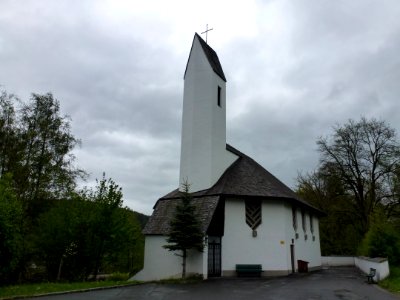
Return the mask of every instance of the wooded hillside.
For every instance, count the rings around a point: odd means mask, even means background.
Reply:
[[[81,142],[71,134],[71,119],[60,114],[60,104],[50,93],[43,95],[33,94],[29,102],[23,102],[15,96],[3,92],[0,96],[0,284],[7,284],[24,281],[57,280],[85,280],[100,273],[123,272],[134,273],[142,268],[143,260],[144,236],[140,233],[148,217],[123,206],[122,188],[104,174],[93,189],[77,189],[77,180],[86,177],[85,172],[75,167],[72,151]]]

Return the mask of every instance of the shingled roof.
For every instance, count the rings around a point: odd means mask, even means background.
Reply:
[[[146,225],[143,231],[143,234],[162,235],[167,235],[170,230],[170,221],[174,215],[176,207],[180,200],[180,198],[174,198],[172,199],[165,199],[156,203],[153,213]],[[206,232],[211,221],[215,211],[218,204],[219,198],[218,196],[208,196],[200,198],[193,198],[192,202],[196,208],[196,211],[200,219],[201,224],[203,232]]]
[[[202,221],[203,232],[206,232],[218,203],[221,196],[228,197],[237,197],[249,199],[253,198],[258,199],[273,200],[280,199],[307,209],[316,215],[321,216],[325,214],[302,199],[288,187],[273,175],[251,158],[231,146],[227,144],[225,149],[237,155],[238,159],[227,169],[214,186],[209,189],[196,192],[192,194],[198,213]],[[177,189],[159,199],[155,205],[153,214],[149,220],[143,232],[145,234],[168,234],[169,230],[169,223],[175,211],[176,204],[180,201],[181,192]]]
[[[194,38],[198,38],[204,52],[213,70],[220,78],[226,82],[227,81],[224,74],[223,70],[218,57],[215,51],[196,33]],[[185,77],[187,69],[187,65],[186,66],[185,73],[184,77]],[[190,57],[190,55],[188,61],[189,63]]]

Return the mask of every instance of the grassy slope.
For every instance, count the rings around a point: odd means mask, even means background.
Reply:
[[[30,296],[50,293],[70,291],[95,288],[106,287],[114,286],[131,285],[137,284],[137,282],[122,280],[124,281],[116,281],[108,280],[106,281],[80,282],[72,283],[47,283],[29,284],[8,286],[0,288],[0,299],[5,299],[13,297],[22,296]]]
[[[394,266],[390,267],[390,276],[384,280],[380,282],[379,283],[380,286],[394,293],[399,294],[400,294],[400,267],[392,267]]]

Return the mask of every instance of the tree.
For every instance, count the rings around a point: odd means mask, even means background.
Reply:
[[[5,174],[0,180],[0,284],[9,283],[13,282],[17,277],[22,256],[21,250],[22,240],[22,227],[23,215],[22,206],[16,197],[12,187],[11,174]]]
[[[364,235],[368,231],[370,223],[370,218],[374,211],[378,207],[384,207],[386,212],[390,211],[392,206],[397,206],[399,203],[393,191],[393,179],[400,160],[400,149],[399,144],[396,138],[395,130],[391,128],[383,121],[378,121],[374,119],[368,120],[363,118],[358,122],[351,120],[346,124],[342,126],[336,126],[333,136],[329,139],[327,138],[320,138],[317,142],[321,156],[321,163],[320,168],[328,171],[328,176],[333,176],[339,179],[344,189],[345,193],[352,196],[349,205],[352,209],[354,216],[358,222],[360,234]]]
[[[16,184],[18,188],[19,196],[24,202],[30,215],[35,217],[42,211],[41,207],[44,200],[51,199],[61,199],[66,197],[75,187],[75,180],[78,176],[82,176],[83,172],[77,169],[72,165],[75,158],[72,151],[79,142],[71,133],[69,119],[67,116],[61,116],[59,103],[50,92],[44,95],[32,94],[31,102],[23,105],[21,112],[21,140],[23,144],[23,156],[20,162],[19,172],[15,175]]]
[[[0,95],[0,177],[4,174],[14,172],[17,168],[19,160],[20,162],[21,147],[20,132],[17,126],[18,121],[14,105],[14,102],[18,102],[20,100],[13,95],[9,95],[4,90]]]
[[[126,208],[122,208],[122,189],[111,179],[106,179],[103,173],[103,178],[98,181],[94,190],[86,190],[76,193],[67,200],[60,200],[49,210],[39,217],[37,232],[37,248],[47,268],[49,280],[60,279],[66,279],[70,280],[85,279],[90,275],[97,276],[99,270],[107,272],[134,272],[140,269],[143,262],[144,238],[141,232],[140,224],[135,213]]]
[[[163,246],[170,251],[180,251],[182,254],[175,254],[182,257],[182,278],[186,278],[186,261],[188,254],[188,250],[194,249],[203,253],[204,245],[204,235],[201,228],[201,224],[196,213],[196,209],[192,202],[192,198],[189,192],[190,185],[186,181],[183,185],[183,190],[180,203],[177,204],[175,214],[170,223],[170,232],[167,239],[168,244]]]
[[[369,230],[365,236],[359,248],[359,254],[362,255],[372,257],[387,257],[391,264],[398,265],[400,261],[400,236],[399,231],[391,221],[386,219],[384,214],[379,210],[377,210],[372,218],[371,225]]]
[[[102,270],[107,273],[118,272],[128,272],[133,275],[143,268],[144,250],[144,236],[141,231],[142,229],[136,213],[126,207],[124,208],[119,208],[116,212],[112,222],[114,228],[112,236],[112,242],[108,243],[106,248],[102,266]]]
[[[100,267],[106,250],[112,245],[116,226],[114,226],[117,219],[115,219],[118,209],[122,207],[123,199],[122,189],[110,178],[106,180],[104,172],[103,177],[99,182],[97,179],[97,185],[94,191],[90,191],[88,194],[88,199],[93,202],[95,209],[91,215],[91,234],[89,243],[94,260],[93,266],[91,272],[95,276],[97,276]]]
[[[51,208],[55,200],[66,199],[74,189],[76,177],[81,177],[85,174],[73,165],[74,158],[72,151],[79,142],[71,133],[69,119],[65,116],[61,116],[59,102],[49,93],[44,95],[32,94],[31,101],[23,104],[16,96],[2,92],[0,96],[0,179],[8,173],[12,173],[11,185],[15,195],[21,205],[24,217],[20,229],[23,237],[19,250],[22,254],[21,265],[19,269],[23,272],[25,266],[33,257],[33,241],[36,234],[34,230],[39,215]],[[22,272],[18,278],[24,278]]]
[[[50,209],[39,216],[37,228],[35,228],[36,235],[35,240],[39,261],[43,260],[46,267],[48,281],[63,278],[70,280],[74,280],[84,278],[85,270],[85,266],[82,262],[86,261],[86,257],[79,260],[82,252],[84,252],[86,242],[82,233],[82,229],[84,233],[89,229],[87,217],[90,210],[85,202],[77,195],[69,200],[58,200]]]
[[[327,213],[327,216],[321,218],[319,224],[320,228],[321,254],[326,256],[333,255],[355,255],[359,244],[363,237],[358,230],[358,224],[354,218],[354,213],[353,208],[350,204],[352,200],[351,196],[346,193],[341,183],[340,179],[334,176],[326,170],[320,169],[320,170],[304,175],[299,174],[297,192],[300,197],[307,200],[310,204]]]

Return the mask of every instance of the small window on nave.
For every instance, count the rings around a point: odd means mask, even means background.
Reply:
[[[304,232],[308,231],[307,230],[306,219],[306,215],[305,210],[303,210],[301,211],[302,217],[302,227]]]
[[[296,232],[297,230],[297,226],[298,228],[297,221],[297,211],[295,206],[292,206],[292,217],[293,227]]]

